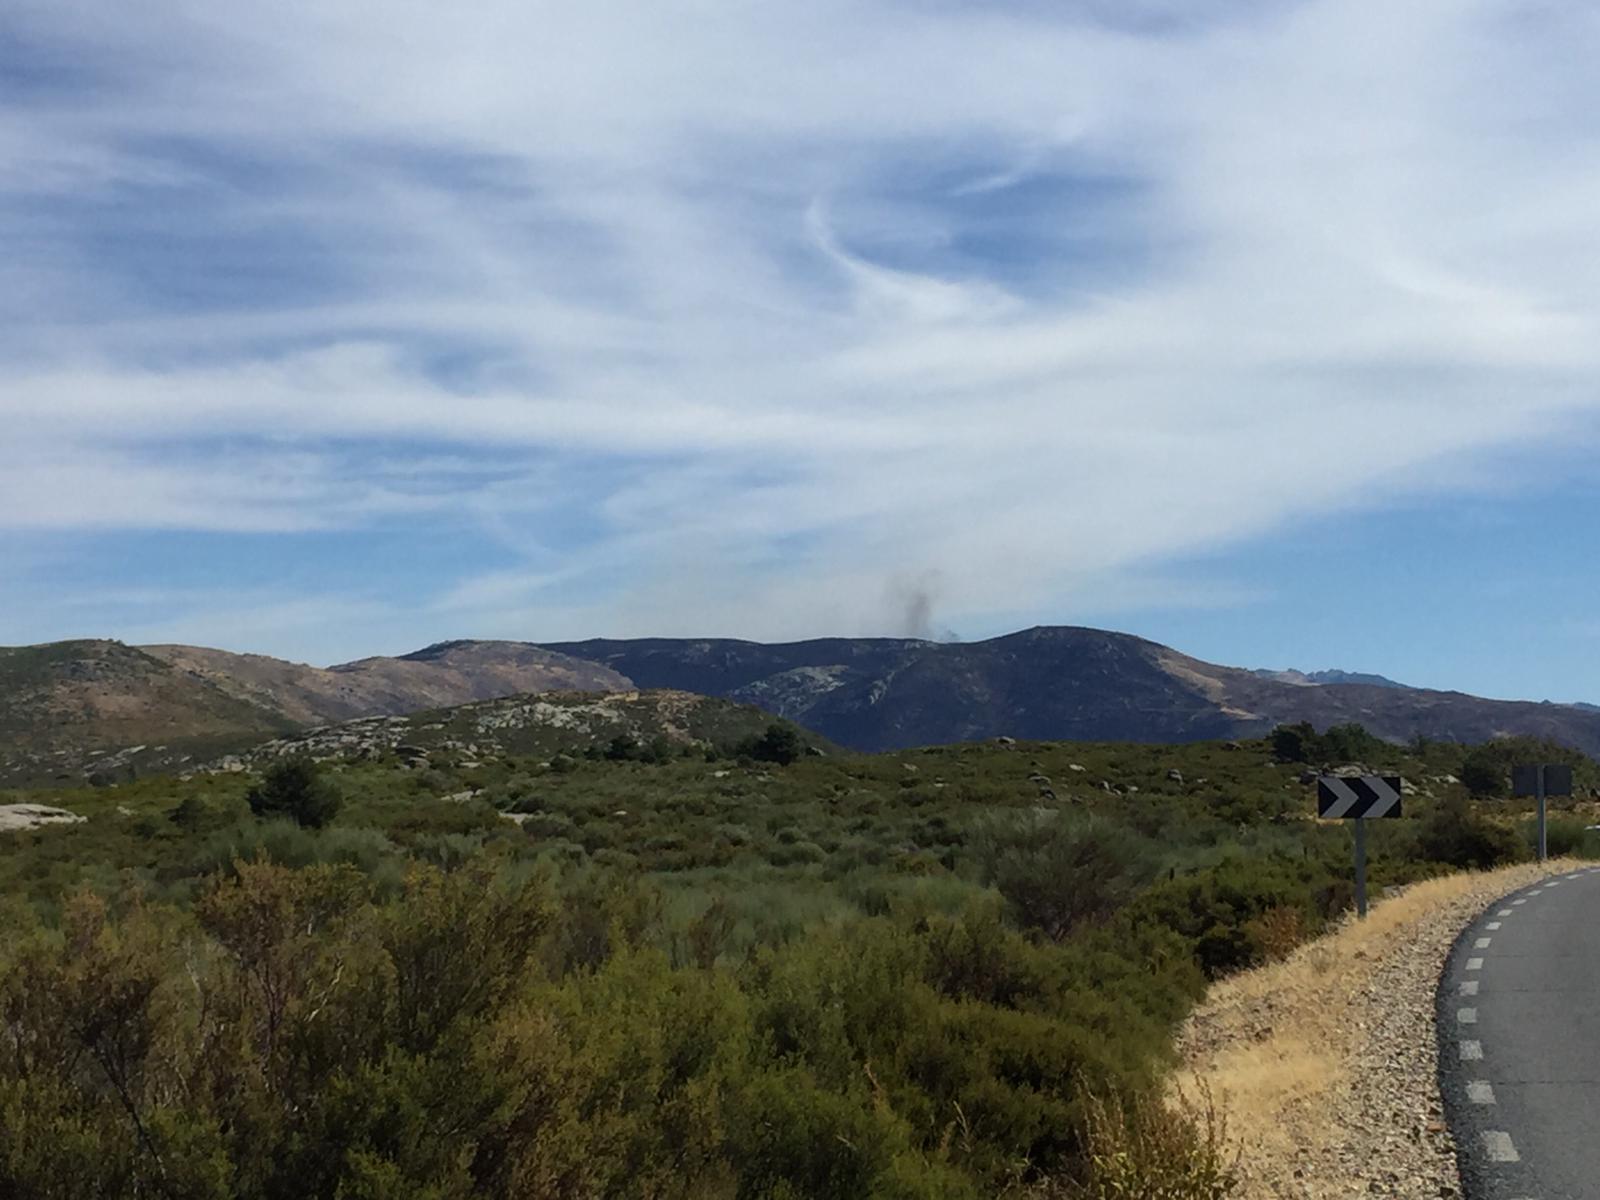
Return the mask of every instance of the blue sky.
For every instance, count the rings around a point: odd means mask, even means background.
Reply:
[[[461,11],[390,0],[293,0],[227,12],[190,0],[134,6],[17,0],[0,16],[0,644],[89,635],[189,641],[327,663],[462,636],[954,634],[971,639],[1034,623],[1090,623],[1146,634],[1217,662],[1359,669],[1486,694],[1600,700],[1600,571],[1592,552],[1600,494],[1589,468],[1600,432],[1599,17],[1582,6],[1528,0],[1070,3],[481,1]]]

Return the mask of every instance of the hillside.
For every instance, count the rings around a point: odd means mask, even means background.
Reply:
[[[98,749],[133,746],[177,738],[200,744],[237,737],[259,738],[294,728],[295,720],[282,710],[251,699],[211,679],[177,669],[154,654],[112,641],[84,640],[21,648],[0,648],[0,780],[52,774],[80,774],[86,758]]]
[[[1023,738],[1163,742],[1256,736],[1283,722],[1309,721],[1319,727],[1357,721],[1382,737],[1401,742],[1418,735],[1472,743],[1507,733],[1553,738],[1592,754],[1600,753],[1600,712],[1575,706],[1483,699],[1463,694],[1376,683],[1319,683],[1310,675],[1291,680],[1196,660],[1162,645],[1125,634],[1075,627],[1041,627],[981,642],[948,644],[902,639],[829,639],[774,645],[728,640],[597,640],[546,645],[549,649],[605,664],[645,687],[670,687],[721,695],[761,705],[845,745],[869,751],[1007,735]]]
[[[130,647],[104,640],[0,650],[0,784],[183,766],[293,730],[363,718],[391,716],[528,693],[611,693],[650,688],[720,697],[782,716],[844,747],[873,751],[1010,736],[1028,739],[1170,743],[1258,736],[1280,723],[1308,721],[1320,728],[1355,721],[1392,742],[1419,736],[1470,743],[1509,733],[1545,737],[1600,755],[1600,708],[1508,701],[1401,686],[1379,676],[1246,670],[1209,663],[1131,635],[1074,627],[1040,627],[980,642],[948,644],[912,639],[823,639],[775,645],[724,639],[597,640],[541,644],[499,641],[447,641],[398,658],[375,657],[326,668],[190,646]]]
[[[178,645],[132,647],[106,640],[82,640],[0,650],[0,784],[76,778],[95,772],[174,768],[297,729],[361,716],[401,714],[508,695],[553,690],[616,691],[629,689],[630,681],[606,668],[522,644],[483,642],[457,645],[403,659],[373,658],[325,669],[254,655]]]
[[[643,749],[658,741],[667,753],[731,746],[762,733],[772,721],[770,715],[754,707],[683,692],[659,690],[608,693],[556,692],[498,698],[404,716],[369,717],[285,735],[223,760],[224,768],[252,767],[286,756],[307,756],[319,760],[375,760],[394,754],[413,765],[475,764],[478,760],[516,755],[545,759],[611,748],[615,742]]]
[[[190,646],[147,646],[143,651],[244,701],[274,710],[295,723],[305,725],[376,715],[394,715],[529,692],[628,690],[631,681],[607,668],[523,643],[485,641],[448,643],[402,657],[372,657],[323,669],[257,655],[241,655]]]

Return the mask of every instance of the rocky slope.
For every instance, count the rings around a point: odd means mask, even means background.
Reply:
[[[202,771],[238,771],[288,756],[306,756],[318,760],[398,758],[406,766],[441,764],[469,768],[484,759],[510,754],[549,757],[560,754],[576,755],[595,747],[604,749],[616,738],[642,746],[660,737],[674,750],[727,746],[763,732],[771,722],[770,715],[754,707],[684,692],[657,690],[607,693],[555,692],[499,698],[404,716],[374,716],[290,734],[203,765]]]
[[[310,725],[370,715],[395,715],[508,695],[555,690],[610,692],[631,688],[630,681],[610,669],[523,644],[484,642],[448,645],[403,658],[373,658],[325,669],[270,658],[188,646],[131,647],[113,641],[86,640],[0,650],[0,785],[79,778],[96,772],[119,778],[130,771],[172,769]]]

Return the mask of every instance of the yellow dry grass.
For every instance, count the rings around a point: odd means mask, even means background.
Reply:
[[[1462,873],[1420,883],[1372,907],[1367,921],[1348,920],[1334,931],[1295,950],[1288,958],[1216,983],[1186,1027],[1182,1041],[1185,1063],[1179,1084],[1196,1079],[1209,1090],[1251,1169],[1246,1173],[1245,1197],[1286,1195],[1276,1184],[1291,1176],[1298,1153],[1326,1138],[1341,1125],[1339,1095],[1364,1042],[1362,1013],[1373,1005],[1373,972],[1386,954],[1404,953],[1423,923],[1481,894],[1486,900],[1546,874],[1573,868],[1569,861],[1514,867],[1487,873]]]

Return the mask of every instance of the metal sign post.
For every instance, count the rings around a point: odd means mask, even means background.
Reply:
[[[1545,769],[1542,765],[1538,770],[1536,791],[1537,799],[1538,851],[1538,861],[1542,863],[1548,860],[1546,778]]]
[[[1572,768],[1566,764],[1515,765],[1512,769],[1513,795],[1517,797],[1535,797],[1537,801],[1537,826],[1538,860],[1543,863],[1548,857],[1547,830],[1547,796],[1570,796],[1572,792]]]
[[[1320,776],[1318,780],[1318,815],[1325,818],[1354,819],[1355,873],[1356,906],[1359,919],[1365,919],[1368,912],[1366,880],[1366,821],[1370,818],[1396,818],[1402,815],[1403,780],[1397,776]]]
[[[1366,883],[1366,854],[1365,835],[1366,819],[1357,817],[1354,823],[1355,869],[1355,887],[1357,914],[1360,919],[1366,919],[1368,912],[1368,907]]]

